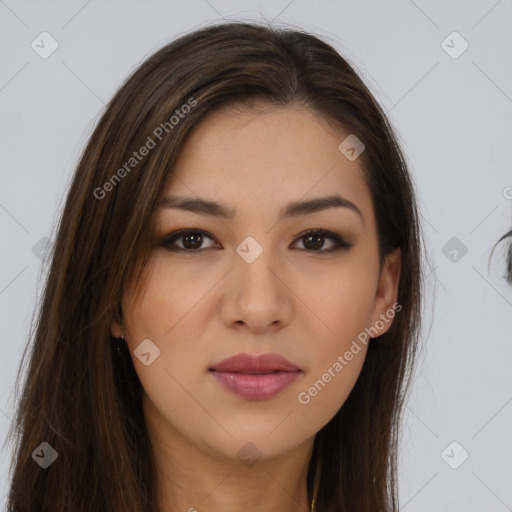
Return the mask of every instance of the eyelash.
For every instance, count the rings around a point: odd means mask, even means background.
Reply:
[[[312,253],[320,254],[333,253],[342,250],[347,250],[353,247],[352,243],[348,242],[341,236],[331,231],[320,229],[314,229],[302,233],[295,239],[298,240],[303,239],[310,235],[320,235],[322,238],[329,239],[335,243],[335,247],[327,250],[318,250],[298,249],[300,250]],[[198,234],[214,240],[212,236],[205,231],[197,229],[182,229],[166,235],[162,240],[160,245],[166,249],[167,251],[178,252],[199,253],[209,249],[216,249],[213,247],[202,249],[189,249],[173,246],[174,241],[184,237],[187,234]]]

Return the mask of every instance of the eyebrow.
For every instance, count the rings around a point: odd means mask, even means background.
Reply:
[[[228,219],[232,219],[236,214],[236,209],[210,200],[196,197],[188,197],[168,196],[163,199],[160,204],[160,208],[164,209],[175,208],[193,212],[202,215],[213,215]],[[292,202],[285,206],[281,213],[281,218],[287,218],[314,213],[331,208],[347,208],[357,213],[361,219],[364,226],[364,218],[359,208],[351,201],[339,195],[331,195],[325,197],[304,201]]]

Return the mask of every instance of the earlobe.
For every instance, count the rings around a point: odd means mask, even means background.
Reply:
[[[395,315],[389,312],[395,309],[395,304],[397,303],[398,293],[401,271],[401,251],[398,247],[387,255],[380,274],[375,300],[375,306],[373,323],[378,325],[385,324],[381,330],[379,327],[380,335],[384,334],[390,327],[392,322],[388,320],[387,322],[382,322],[382,315],[393,318]]]
[[[113,320],[112,319],[111,326],[111,336],[114,338],[121,338],[123,337],[122,330],[120,325],[117,321]]]

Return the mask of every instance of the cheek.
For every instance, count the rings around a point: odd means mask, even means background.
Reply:
[[[180,328],[182,320],[192,313],[193,316],[195,306],[205,297],[212,285],[212,276],[205,275],[201,276],[194,272],[193,266],[169,265],[164,257],[155,257],[152,263],[146,286],[139,301],[133,301],[131,295],[127,292],[126,299],[123,303],[123,313],[126,318],[126,325],[135,338],[148,337],[162,340]]]
[[[165,264],[165,258],[155,258],[144,290],[139,300],[134,300],[128,291],[123,302],[123,320],[125,332],[135,369],[143,386],[149,395],[156,399],[162,390],[168,390],[175,398],[182,395],[178,382],[186,382],[188,386],[195,386],[195,380],[201,377],[199,372],[206,368],[205,350],[200,341],[208,320],[207,316],[202,314],[202,302],[215,281],[209,276],[205,275],[201,278],[178,265],[171,267]],[[150,339],[160,353],[147,367],[137,357],[137,349],[143,340]],[[194,364],[192,372],[190,364]]]
[[[350,343],[351,339],[365,329],[372,320],[374,310],[377,281],[377,264],[366,260],[355,254],[341,264],[321,267],[317,266],[312,276],[297,286],[298,293],[304,297],[304,301],[322,322],[317,321],[318,339],[322,341],[323,352],[330,353],[334,350],[342,350],[345,345]]]
[[[200,383],[204,378],[203,371],[206,367],[204,346],[197,342],[202,328],[199,324],[201,315],[197,314],[201,306],[200,302],[211,286],[207,278],[199,279],[179,268],[170,269],[156,260],[147,281],[147,285],[139,301],[133,301],[131,296],[127,293],[123,306],[123,321],[126,325],[128,336],[125,336],[131,352],[134,367],[145,393],[145,407],[152,418],[150,424],[163,431],[174,426],[186,432],[191,423],[201,423],[197,418],[202,412],[192,397],[201,396]],[[136,354],[137,348],[144,339],[150,339],[159,350],[159,355],[147,366],[140,361]]]
[[[347,351],[334,351],[327,357],[325,362],[313,371],[304,382],[296,397],[298,406],[296,406],[297,416],[306,425],[315,432],[319,430],[328,423],[343,405],[351,392],[360,374],[366,353],[366,345],[360,344],[350,350],[349,344],[350,361],[346,357]]]
[[[365,359],[369,337],[365,330],[370,326],[375,298],[376,277],[368,263],[355,264],[340,269],[316,273],[314,286],[309,289],[308,302],[321,319],[321,323],[316,322],[316,335],[309,337],[307,350],[310,355],[308,371],[297,395],[298,410],[304,420],[315,423],[319,429],[333,417],[346,400],[358,378]]]

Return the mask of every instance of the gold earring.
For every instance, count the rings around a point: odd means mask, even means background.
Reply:
[[[123,329],[121,325],[120,324],[121,332],[121,339],[123,339],[124,341]]]

